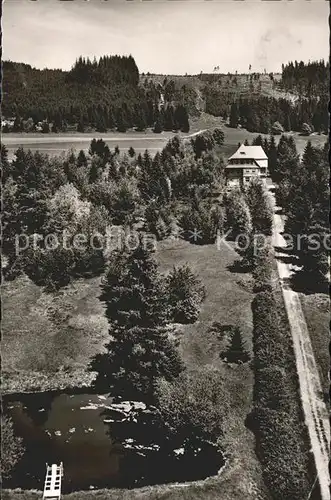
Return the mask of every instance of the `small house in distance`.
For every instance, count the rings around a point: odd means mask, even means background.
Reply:
[[[228,187],[237,187],[241,188],[248,184],[252,177],[258,177],[265,180],[268,175],[268,157],[261,146],[245,146],[243,143],[238,149],[228,160],[228,164],[225,169],[226,179],[226,183]]]

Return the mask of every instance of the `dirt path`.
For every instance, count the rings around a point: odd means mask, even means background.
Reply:
[[[323,399],[323,392],[306,322],[300,300],[299,295],[290,288],[288,281],[292,273],[290,265],[280,259],[287,255],[278,250],[276,254],[278,271],[283,292],[284,300],[292,335],[300,386],[301,397],[305,419],[310,438],[311,448],[314,458],[320,486],[322,500],[330,500],[330,492],[329,487],[330,481],[329,468],[329,445],[330,429],[327,409]],[[284,227],[283,221],[280,215],[276,213],[278,207],[275,206],[274,221],[273,246],[280,248],[286,248],[286,243],[282,234]]]

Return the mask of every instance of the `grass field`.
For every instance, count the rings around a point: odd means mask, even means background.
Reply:
[[[243,128],[231,128],[227,126],[222,118],[213,116],[202,112],[199,118],[190,119],[191,131],[193,132],[216,127],[220,127],[223,129],[225,137],[224,143],[220,150],[224,157],[226,159],[234,153],[238,146],[238,143],[242,143],[247,139],[251,145],[253,139],[260,135],[264,138],[269,138],[269,135],[261,134],[254,132],[249,132]],[[323,146],[328,139],[326,135],[314,133],[308,137],[300,135],[298,132],[290,132],[285,135],[291,135],[294,137],[298,153],[302,155],[308,140],[310,140],[313,146]],[[281,136],[275,136],[276,143],[278,143]]]
[[[300,294],[301,301],[306,319],[315,356],[316,362],[318,366],[321,380],[326,400],[328,400],[328,397],[330,385],[329,377],[330,363],[330,355],[329,351],[330,337],[329,322],[330,324],[330,301],[328,295],[324,294],[309,294],[311,295]]]
[[[108,337],[107,321],[104,316],[102,303],[98,299],[100,278],[77,281],[56,294],[47,294],[26,277],[20,277],[14,281],[6,283],[2,287],[3,310],[3,322],[2,369],[3,373],[2,390],[6,392],[14,392],[55,389],[79,385],[89,385],[93,377],[85,370],[91,357],[101,350]]]
[[[225,500],[249,499],[260,500],[269,498],[264,489],[260,464],[255,455],[255,440],[253,434],[243,425],[252,405],[253,375],[249,365],[232,366],[222,362],[219,355],[225,344],[209,329],[214,323],[238,325],[242,330],[249,353],[252,349],[252,327],[251,304],[253,297],[249,275],[232,273],[228,268],[237,258],[235,252],[223,243],[219,251],[215,245],[197,246],[187,242],[167,240],[159,244],[156,255],[162,272],[169,271],[173,266],[186,263],[195,271],[206,286],[207,296],[197,322],[192,325],[182,325],[177,329],[181,352],[188,369],[210,365],[219,369],[221,376],[226,378],[231,407],[225,437],[229,454],[226,468],[220,476],[184,486],[167,485],[128,491],[111,490],[95,492],[81,492],[66,496],[67,500],[90,499],[108,500],[169,499],[197,500],[221,498]],[[102,351],[108,339],[107,322],[104,316],[102,303],[98,299],[100,292],[100,278],[77,281],[58,294],[47,294],[25,277],[3,285],[3,391],[12,392],[65,388],[70,386],[89,385],[92,378],[86,369],[91,358],[97,353]],[[315,336],[312,340],[318,362],[325,374],[327,361],[326,330],[328,312],[324,303],[316,307],[313,297],[304,297],[303,301],[308,323]],[[246,139],[250,141],[259,134],[226,127],[220,119],[204,114],[192,123],[191,132],[223,125],[225,134],[225,143],[220,152],[226,158],[234,152],[238,143]],[[40,498],[40,493],[15,491],[2,493],[3,500],[30,500]],[[307,138],[294,134],[299,153],[303,152]],[[326,136],[313,135],[309,138],[315,144],[324,144]]]
[[[42,152],[54,156],[73,149],[78,151],[82,149],[87,152],[92,138],[103,138],[110,148],[114,149],[117,144],[122,152],[127,152],[131,145],[135,149],[138,154],[148,149],[153,155],[164,147],[169,139],[175,135],[173,132],[163,132],[160,134],[154,134],[150,129],[143,133],[131,131],[125,133],[111,132],[104,133],[90,132],[83,133],[73,132],[56,134],[26,133],[12,133],[4,134],[3,141],[9,152],[10,159],[12,159],[16,150],[21,146],[24,148]],[[216,127],[222,127],[225,135],[225,141],[221,151],[226,160],[237,148],[238,143],[242,143],[247,139],[250,143],[259,133],[253,133],[241,128],[234,129],[227,127],[222,119],[206,113],[202,113],[199,117],[190,119],[190,134],[178,134],[184,137],[198,131]],[[296,132],[291,132],[295,139],[299,155],[302,154],[307,142],[308,138],[303,136]],[[326,135],[312,134],[309,139],[314,146],[323,146],[327,139]],[[276,136],[276,142],[278,142],[280,136]]]
[[[238,258],[233,249],[222,243],[219,250],[215,245],[197,246],[184,241],[166,240],[160,243],[156,253],[161,272],[167,272],[175,265],[187,263],[199,276],[206,288],[207,295],[197,323],[190,325],[180,325],[178,334],[181,352],[188,369],[212,365],[218,368],[221,376],[226,377],[230,406],[225,434],[228,458],[227,466],[220,476],[184,486],[167,485],[130,491],[111,490],[103,492],[88,492],[72,494],[66,498],[74,500],[94,498],[105,499],[212,499],[235,500],[239,498],[264,499],[260,465],[254,453],[255,442],[253,434],[244,426],[245,419],[251,408],[253,383],[253,375],[249,365],[229,365],[221,361],[219,354],[225,344],[209,328],[216,322],[222,325],[240,325],[249,353],[252,348],[251,284],[249,275],[241,275],[230,272],[228,268]],[[17,390],[28,372],[32,380],[42,381],[40,373],[48,375],[56,384],[62,379],[58,375],[61,367],[73,376],[84,376],[84,370],[91,356],[101,349],[107,338],[107,326],[99,299],[99,279],[79,281],[68,287],[58,296],[46,295],[25,277],[4,285],[4,308],[9,314],[4,319],[4,340],[3,355],[5,372],[14,376],[15,384],[6,379],[7,387]],[[3,499],[28,500],[38,498],[35,492],[3,492]],[[55,318],[60,312],[60,319]]]

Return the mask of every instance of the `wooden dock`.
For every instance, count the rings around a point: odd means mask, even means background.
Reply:
[[[63,464],[61,461],[60,465],[54,464],[50,465],[46,464],[46,473],[45,482],[44,486],[43,499],[48,499],[59,500],[61,497],[61,483],[63,475]]]

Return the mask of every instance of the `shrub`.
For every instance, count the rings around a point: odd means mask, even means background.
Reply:
[[[279,411],[272,409],[258,406],[253,413],[253,420],[255,428],[257,445],[257,453],[260,459],[264,469],[263,473],[265,482],[275,500],[300,500],[307,497],[310,487],[307,476],[307,470],[309,466],[307,451],[304,448],[302,437],[303,426],[294,419],[290,417],[286,411]]]
[[[13,428],[13,423],[10,417],[2,416],[1,420],[1,474],[5,477],[10,477],[13,470],[22,457],[24,453],[24,448],[22,444],[22,439],[15,436]]]
[[[253,290],[255,294],[262,291],[271,290],[272,285],[271,285],[273,265],[272,258],[272,250],[269,244],[267,247],[259,249],[255,247],[255,251],[254,266],[252,274],[254,279],[254,285]]]
[[[291,406],[291,396],[289,393],[287,381],[287,375],[285,368],[279,367],[275,363],[271,366],[262,367],[256,370],[255,377],[255,385],[254,389],[258,399],[260,406],[267,407],[274,410],[281,410],[288,411]]]
[[[301,410],[297,388],[297,374],[292,370],[293,350],[288,341],[287,332],[284,328],[273,293],[269,289],[258,293],[254,299],[252,306],[254,331],[253,341],[255,382],[254,391],[254,408],[249,419],[249,424],[255,434],[257,452],[263,468],[264,481],[272,496],[275,500],[300,500],[307,497],[309,489],[309,454],[306,445],[306,431],[302,422]]]
[[[183,230],[184,239],[196,244],[207,244],[214,243],[216,240],[218,231],[223,232],[223,213],[219,207],[212,207],[209,205],[203,205],[201,202],[198,206],[194,206],[184,211],[180,220],[180,224]]]
[[[183,445],[187,450],[194,449],[200,444],[204,442],[215,444],[222,436],[223,423],[226,419],[229,407],[229,398],[225,381],[217,370],[213,368],[204,368],[188,373],[184,373],[171,383],[161,381],[158,386],[157,393],[157,403],[162,419],[168,428],[170,437],[178,445]]]
[[[198,278],[187,265],[180,267],[174,267],[173,271],[167,276],[167,283],[166,285],[169,309],[169,317],[171,321],[178,323],[193,323],[197,320],[200,310],[201,304],[205,297],[205,288]]]

